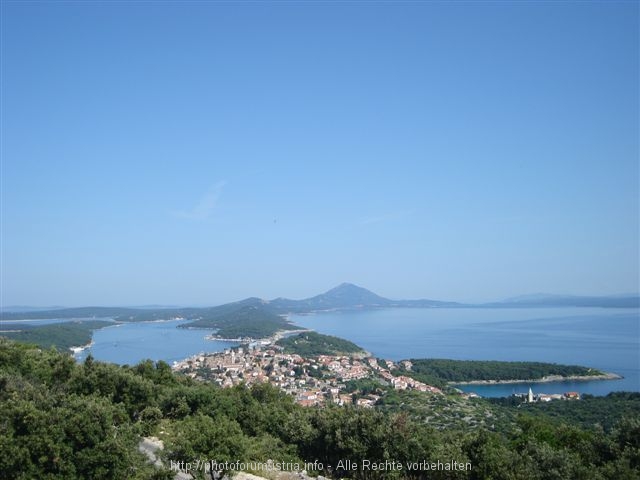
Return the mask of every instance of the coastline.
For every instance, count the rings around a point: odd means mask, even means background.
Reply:
[[[271,344],[285,337],[293,334],[314,331],[310,329],[297,329],[293,330],[279,330],[269,337],[260,338],[256,339],[252,337],[226,338],[216,336],[216,334],[206,335],[204,338],[211,341],[236,342],[244,344],[251,343]]]
[[[252,343],[259,343],[263,346],[270,345],[274,343],[280,339],[292,334],[314,331],[310,329],[305,329],[303,330],[280,330],[276,332],[271,336],[258,339],[247,337],[235,339],[216,337],[215,334],[207,335],[203,338],[210,341],[230,342],[239,343],[239,346],[228,347],[232,349],[242,345],[246,345]],[[221,352],[199,352],[198,354],[192,355],[183,359],[172,362],[172,369],[174,369],[183,362],[196,359],[200,356],[210,354],[223,353]]]
[[[527,379],[491,380],[458,381],[447,382],[448,385],[501,385],[516,384],[539,383],[551,383],[567,381],[581,381],[604,380],[614,380],[623,379],[623,376],[613,373],[606,373],[599,375],[576,375],[568,376],[552,375],[543,377],[539,379]]]
[[[161,319],[147,320],[137,321],[117,320],[116,322],[120,324],[133,324],[154,323],[166,323],[176,321],[180,321],[189,320],[183,317],[175,317],[177,318]]]
[[[77,355],[87,349],[91,348],[94,344],[93,338],[89,343],[83,346],[75,346],[69,347],[69,348],[74,356]]]

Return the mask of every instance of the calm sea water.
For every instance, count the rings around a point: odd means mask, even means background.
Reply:
[[[135,364],[145,359],[162,360],[171,363],[202,352],[218,352],[235,345],[234,343],[206,340],[205,336],[212,332],[208,330],[176,328],[180,325],[189,322],[185,320],[161,321],[133,323],[116,325],[95,331],[93,337],[93,345],[75,356],[80,362],[90,353],[98,360],[121,364]]]
[[[434,308],[430,309],[394,309],[359,312],[291,316],[291,320],[296,324],[351,340],[377,356],[397,360],[409,358],[443,358],[476,360],[536,361],[583,365],[619,374],[626,378],[620,380],[531,384],[534,392],[559,393],[573,390],[596,395],[604,395],[612,391],[640,391],[640,318],[638,309],[560,308],[510,309],[457,309]],[[475,392],[483,396],[504,396],[528,390],[529,384],[490,386],[460,386],[462,390]]]

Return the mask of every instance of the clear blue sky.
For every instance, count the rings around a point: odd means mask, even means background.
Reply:
[[[490,300],[528,293],[608,294],[639,291],[639,2],[344,3],[12,2],[2,2],[2,304],[11,305],[216,304],[249,296],[301,298],[318,293],[346,280],[393,298],[431,298],[447,300]]]

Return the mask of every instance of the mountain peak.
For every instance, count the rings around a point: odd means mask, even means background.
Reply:
[[[313,298],[322,303],[329,303],[340,307],[364,305],[382,305],[388,303],[388,300],[366,289],[350,283],[343,283],[326,292]]]
[[[370,291],[364,288],[354,284],[346,282],[343,282],[337,286],[327,291],[326,294],[331,293],[329,292],[352,291],[356,291],[367,292],[371,293]]]
[[[338,310],[360,308],[375,308],[389,305],[391,301],[380,296],[366,289],[350,283],[345,282],[319,295],[309,298],[301,300],[292,300],[281,298],[275,299],[269,305],[276,310],[283,311],[309,311]]]

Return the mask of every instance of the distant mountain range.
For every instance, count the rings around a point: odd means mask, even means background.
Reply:
[[[182,318],[198,320],[213,320],[217,322],[223,318],[229,320],[238,312],[242,311],[244,317],[248,307],[257,314],[267,312],[272,314],[307,313],[326,311],[341,311],[386,308],[513,308],[536,307],[592,307],[615,308],[640,308],[640,295],[600,296],[579,296],[539,294],[516,297],[499,302],[480,304],[467,304],[426,299],[410,300],[393,300],[382,297],[364,288],[348,283],[344,283],[326,292],[306,299],[298,300],[279,298],[269,301],[254,297],[214,307],[196,308],[157,307],[147,308],[95,307],[68,308],[25,311],[25,306],[19,311],[0,311],[0,319],[5,320],[25,319],[113,317],[121,321],[140,321],[173,318]]]
[[[364,288],[348,283],[344,283],[322,294],[302,300],[295,300],[280,298],[271,301],[267,304],[275,310],[287,313],[291,312],[304,313],[316,311],[362,309],[366,308],[439,307],[463,306],[455,302],[446,302],[426,299],[414,300],[391,300],[380,296]]]
[[[565,306],[572,307],[592,307],[615,308],[635,308],[640,307],[640,296],[632,294],[605,296],[582,296],[568,295],[546,294],[536,294],[532,295],[525,295],[511,298],[501,302],[486,304],[482,306],[513,307],[561,307]]]
[[[386,308],[435,308],[440,307],[457,308],[506,308],[529,307],[593,307],[616,308],[640,308],[640,296],[632,294],[609,296],[579,296],[544,294],[526,295],[510,298],[503,301],[478,304],[468,304],[427,299],[407,300],[393,300],[382,297],[366,289],[350,283],[344,283],[322,294],[304,300],[294,300],[279,298],[266,303],[271,309],[286,313],[305,313],[317,311]]]
[[[13,312],[20,312],[41,311],[56,310],[61,309],[66,307],[62,306],[52,306],[40,307],[17,305],[11,305],[5,306],[0,307],[0,311]]]

